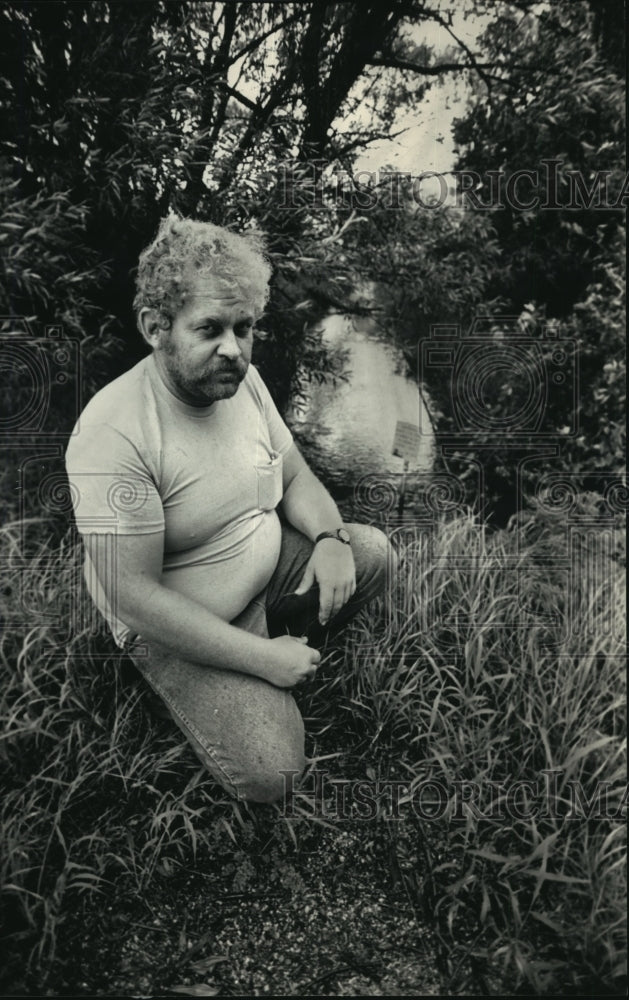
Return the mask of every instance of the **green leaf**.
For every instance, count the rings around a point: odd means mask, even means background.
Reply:
[[[201,975],[211,971],[217,964],[229,961],[229,957],[224,955],[215,955],[192,963],[192,967],[196,973]]]

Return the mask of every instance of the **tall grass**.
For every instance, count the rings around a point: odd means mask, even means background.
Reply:
[[[540,992],[618,984],[626,973],[626,848],[625,635],[624,529],[618,519],[602,520],[596,496],[584,495],[575,522],[538,508],[513,522],[511,529],[487,536],[473,515],[458,515],[426,535],[398,528],[400,563],[387,634],[375,641],[366,618],[355,629],[347,653],[363,648],[353,670],[343,672],[343,695],[352,701],[356,735],[371,731],[387,749],[382,771],[407,777],[410,798],[427,779],[436,779],[450,791],[447,813],[440,821],[428,821],[423,810],[409,810],[418,830],[413,843],[406,828],[398,846],[410,893],[438,922],[446,955],[473,927],[473,940],[464,949],[474,968],[484,968],[496,980]],[[533,815],[518,817],[506,795],[521,780],[537,784],[519,810]],[[596,816],[596,788],[607,784],[607,816]],[[477,788],[481,793],[471,806],[462,806],[463,797]],[[553,805],[545,793],[550,784],[556,786]],[[493,808],[487,795],[496,782]]]
[[[51,547],[49,538],[41,539],[23,560],[24,523],[12,523],[3,528],[2,589],[5,619],[14,624],[4,630],[0,651],[3,679],[0,705],[3,727],[2,755],[5,787],[1,808],[3,918],[13,954],[43,978],[56,949],[63,918],[80,896],[105,894],[112,884],[126,878],[137,891],[142,891],[155,873],[194,855],[203,839],[210,840],[216,823],[232,813],[231,800],[204,773],[174,729],[148,712],[141,688],[114,644],[96,629],[88,600],[80,591],[81,545],[70,533]]]
[[[576,989],[594,983],[616,986],[623,969],[625,880],[624,830],[616,818],[566,818],[572,780],[590,797],[600,781],[610,782],[609,810],[619,807],[624,783],[624,626],[622,533],[594,517],[591,497],[584,499],[588,531],[570,535],[563,520],[538,510],[491,537],[471,515],[459,511],[428,533],[403,524],[393,532],[400,562],[389,601],[358,619],[334,654],[335,671],[324,668],[306,710],[310,726],[331,749],[343,749],[355,772],[405,778],[410,794],[429,776],[446,784],[533,781],[545,770],[557,770],[558,813],[524,818],[465,810],[458,819],[452,809],[434,823],[408,812],[409,823],[391,824],[392,861],[412,900],[437,927],[444,972],[455,985],[458,967],[477,970],[479,981],[544,992]],[[44,983],[68,912],[81,896],[105,900],[113,885],[123,879],[142,893],[155,876],[191,859],[225,828],[243,850],[238,830],[243,811],[202,771],[170,722],[153,719],[125,658],[95,629],[85,606],[73,611],[80,578],[81,549],[72,534],[53,539],[36,527],[36,541],[24,552],[25,524],[16,522],[3,529],[2,589],[5,617],[14,624],[5,630],[0,647],[5,790],[1,810],[3,914],[16,963],[30,963],[33,977]]]

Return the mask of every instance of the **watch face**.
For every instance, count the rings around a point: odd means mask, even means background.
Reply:
[[[346,529],[340,528],[337,533],[340,540],[348,544],[350,543],[350,537],[349,533]]]

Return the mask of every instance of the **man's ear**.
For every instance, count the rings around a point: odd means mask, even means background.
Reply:
[[[154,349],[160,346],[163,335],[167,332],[164,327],[160,324],[160,315],[157,310],[149,307],[143,307],[139,312],[137,316],[137,324],[139,331],[147,343]]]

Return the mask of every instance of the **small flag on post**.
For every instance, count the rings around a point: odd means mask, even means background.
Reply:
[[[392,451],[393,455],[404,459],[403,474],[399,489],[398,514],[401,518],[404,510],[406,489],[406,477],[410,462],[418,463],[420,443],[420,437],[419,428],[409,422],[397,421],[396,426]]]
[[[393,455],[403,458],[407,462],[418,462],[420,446],[420,437],[419,428],[409,422],[398,421],[396,426],[392,451]]]

